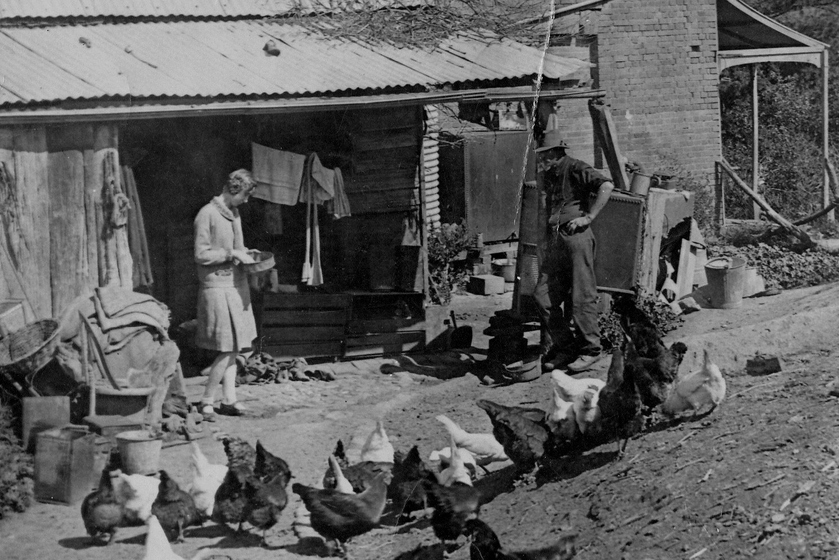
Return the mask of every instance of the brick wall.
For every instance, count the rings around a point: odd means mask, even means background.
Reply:
[[[574,19],[582,23],[584,32],[597,34],[599,88],[605,90],[619,136],[621,151],[632,161],[639,161],[649,172],[664,171],[663,165],[669,162],[686,171],[709,175],[713,173],[713,163],[721,154],[719,114],[718,75],[716,60],[717,38],[716,0],[613,0],[600,10],[567,16],[557,21],[567,30]]]

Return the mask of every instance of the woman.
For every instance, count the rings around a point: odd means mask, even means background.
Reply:
[[[256,184],[249,170],[239,169],[230,174],[221,194],[213,199],[200,210],[194,221],[195,236],[194,253],[199,279],[196,346],[220,352],[210,367],[209,376],[201,402],[203,415],[208,422],[215,420],[214,400],[217,387],[222,382],[223,398],[217,410],[219,414],[240,416],[245,408],[236,399],[235,381],[237,370],[236,357],[244,349],[249,348],[257,335],[255,321],[251,306],[247,274],[239,264],[253,261],[244,245],[240,216],[237,207],[247,202]]]

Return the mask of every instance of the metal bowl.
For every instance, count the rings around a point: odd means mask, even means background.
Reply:
[[[274,254],[266,251],[252,252],[251,255],[256,262],[247,264],[243,263],[242,265],[245,271],[249,274],[258,274],[269,270],[273,268],[275,264]]]

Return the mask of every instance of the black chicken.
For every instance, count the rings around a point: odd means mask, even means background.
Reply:
[[[264,483],[255,476],[246,477],[244,487],[245,507],[243,512],[246,520],[253,526],[263,531],[262,545],[266,545],[265,532],[277,523],[283,510],[287,504],[286,486],[288,482],[287,474],[281,472]]]
[[[275,479],[277,476],[281,476],[283,488],[286,486],[292,477],[291,471],[287,463],[281,458],[270,453],[262,446],[261,442],[257,440],[255,461],[253,469],[254,475],[262,482]]]
[[[241,465],[229,468],[222,483],[216,491],[211,519],[215,522],[221,524],[226,523],[238,525],[238,533],[243,531],[242,525],[246,519],[246,511],[248,500],[245,489],[248,478],[256,478],[250,468]]]
[[[369,487],[361,493],[355,495],[345,494],[333,489],[319,489],[296,483],[292,485],[292,491],[300,496],[310,514],[311,527],[326,540],[332,554],[335,547],[345,554],[344,544],[347,540],[365,533],[378,526],[386,503],[387,485],[385,473],[379,473],[371,482]]]
[[[156,516],[167,537],[170,541],[183,542],[183,529],[190,526],[199,525],[203,522],[202,516],[197,508],[191,495],[180,489],[178,485],[168,474],[165,470],[161,470],[158,495],[151,507],[152,514]]]
[[[228,437],[223,440],[224,450],[228,460],[227,465],[230,468],[243,466],[253,471],[256,460],[256,450],[248,443],[242,439],[237,437]]]
[[[87,495],[84,499],[81,506],[81,513],[85,528],[88,534],[93,538],[94,542],[98,542],[99,537],[104,534],[109,534],[108,545],[113,542],[117,528],[123,523],[124,511],[123,506],[118,502],[114,493],[110,470],[106,467],[102,472],[97,490]]]
[[[686,346],[680,342],[674,343],[669,349],[664,345],[654,328],[639,324],[631,326],[625,352],[626,368],[632,371],[644,405],[650,410],[666,401],[672,390],[678,373],[678,369],[687,350]]]
[[[391,500],[393,511],[399,521],[412,512],[427,508],[427,497],[422,480],[436,482],[434,471],[427,466],[422,460],[417,446],[413,446],[404,458],[400,452],[395,453],[395,461],[392,473],[393,477],[388,486],[387,497]]]
[[[380,473],[386,473],[390,478],[394,465],[393,463],[365,461],[351,465],[347,459],[342,441],[339,439],[333,452],[333,455],[337,461],[344,475],[352,486],[355,493],[358,494],[368,488],[372,480]],[[336,485],[336,480],[331,467],[328,467],[322,479],[322,484],[324,489],[335,489]]]
[[[607,384],[600,390],[598,403],[601,413],[600,421],[596,425],[590,426],[586,434],[590,446],[609,442],[614,440],[618,440],[618,456],[622,457],[629,439],[644,428],[643,404],[634,375],[634,370],[626,367],[623,353],[620,348],[614,347],[612,354],[612,360],[607,375]]]
[[[446,541],[454,541],[462,534],[468,520],[477,518],[480,511],[481,501],[481,491],[471,486],[457,482],[449,486],[443,486],[437,483],[424,480],[423,484],[425,488],[429,504],[433,509],[431,520],[432,527],[435,534],[445,545]]]
[[[502,445],[506,454],[514,463],[519,473],[526,473],[531,471],[535,468],[536,464],[545,454],[545,447],[549,443],[551,432],[545,421],[545,413],[542,409],[506,406],[482,399],[477,401],[477,405],[487,412],[493,427],[493,435]]]
[[[574,557],[576,553],[575,545],[576,535],[565,536],[553,545],[539,549],[515,552],[507,551],[503,549],[497,536],[487,524],[477,518],[466,523],[466,534],[470,536],[472,540],[470,548],[470,560],[569,560]]]

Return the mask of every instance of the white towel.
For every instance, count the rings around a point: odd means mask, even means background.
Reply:
[[[258,184],[252,196],[278,204],[293,205],[297,203],[305,165],[306,157],[302,155],[270,148],[256,143],[252,143],[252,153],[253,175]]]

